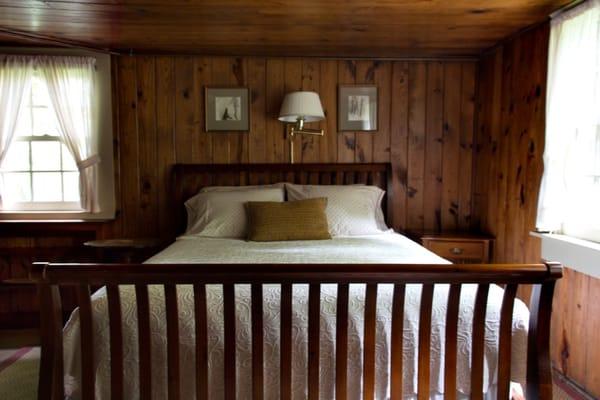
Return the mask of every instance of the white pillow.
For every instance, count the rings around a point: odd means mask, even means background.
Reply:
[[[376,186],[352,185],[298,185],[286,183],[287,197],[289,201],[300,200],[310,198],[326,197],[328,201],[326,211],[331,236],[350,236],[376,234],[388,229],[384,220],[381,204],[385,192]]]
[[[245,238],[247,221],[245,203],[251,201],[265,201],[284,202],[284,188],[271,188],[237,191],[220,191],[199,193],[185,202],[188,216],[186,235],[194,235],[208,237],[231,238]]]
[[[284,182],[280,182],[280,183],[261,185],[232,186],[207,186],[202,188],[199,193],[212,192],[224,192],[239,191],[252,190],[274,188],[278,188],[283,190],[284,186]]]

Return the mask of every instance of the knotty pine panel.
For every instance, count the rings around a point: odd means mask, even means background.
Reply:
[[[600,280],[565,267],[563,277],[557,284],[553,305],[553,313],[551,331],[551,355],[553,364],[555,368],[570,379],[574,381],[594,398],[600,398],[600,370],[596,367],[600,361],[600,346],[597,345],[600,328]]]
[[[473,189],[473,223],[496,237],[494,253],[496,262],[538,262],[540,258],[540,244],[538,239],[530,236],[529,232],[535,229],[535,223],[539,186],[543,170],[543,155],[545,128],[545,113],[548,25],[543,25],[519,36],[483,56],[479,65],[480,77],[478,81],[477,120]]]
[[[397,229],[450,229],[471,227],[471,183],[473,166],[474,94],[478,63],[467,61],[419,61],[329,60],[292,58],[171,56],[116,56],[115,79],[118,83],[116,94],[120,182],[119,221],[113,235],[140,236],[161,236],[169,232],[168,201],[168,170],[173,163],[289,162],[289,148],[284,136],[284,128],[277,118],[283,95],[292,90],[313,90],[320,93],[327,119],[313,126],[325,129],[325,137],[302,137],[296,139],[295,154],[297,162],[393,162],[393,226]],[[247,86],[250,90],[251,132],[205,132],[204,107],[204,89],[208,86]],[[379,128],[378,132],[339,132],[337,125],[337,92],[339,84],[372,84],[378,86]]]
[[[572,0],[489,0],[477,3],[472,0],[436,1],[345,0],[311,1],[279,0],[222,0],[216,1],[160,0],[112,1],[102,0],[0,0],[0,27],[0,41],[5,44],[46,45],[54,40],[79,45],[116,50],[123,54],[136,53],[159,54],[190,54],[278,56],[313,56],[376,57],[466,55],[476,56],[505,37],[543,19]]]

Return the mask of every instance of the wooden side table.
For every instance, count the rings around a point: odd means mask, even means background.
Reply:
[[[436,254],[455,263],[491,263],[492,246],[494,238],[491,236],[483,234],[466,232],[441,232],[437,233],[421,232],[413,232],[408,235],[426,248]]]
[[[133,263],[138,263],[143,261],[161,248],[161,240],[154,238],[146,238],[124,239],[108,239],[88,241],[83,245],[90,248],[96,249],[97,254],[100,262]]]

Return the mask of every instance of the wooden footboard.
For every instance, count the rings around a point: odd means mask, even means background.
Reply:
[[[552,399],[552,390],[549,345],[551,307],[555,281],[562,276],[562,268],[557,264],[455,265],[328,265],[255,264],[251,265],[193,264],[62,264],[36,263],[32,270],[32,279],[38,281],[41,299],[42,342],[41,375],[39,385],[39,399],[63,399],[63,358],[60,286],[73,286],[77,289],[80,316],[82,367],[82,399],[93,399],[95,382],[93,318],[90,295],[91,287],[106,286],[110,329],[111,391],[111,399],[122,399],[124,383],[123,366],[123,338],[119,285],[135,285],[139,335],[140,399],[151,399],[151,371],[148,285],[164,285],[167,331],[168,399],[180,399],[179,335],[176,285],[191,284],[194,290],[194,302],[197,399],[206,399],[209,392],[208,377],[206,284],[222,284],[224,305],[224,375],[226,400],[236,399],[235,284],[251,284],[252,382],[254,399],[263,399],[263,345],[262,306],[263,284],[281,284],[280,376],[281,400],[291,399],[292,284],[309,284],[308,339],[308,399],[319,400],[320,283],[338,284],[336,336],[336,400],[347,399],[348,299],[349,283],[366,283],[364,327],[363,396],[365,400],[374,399],[375,371],[375,339],[377,284],[394,284],[392,316],[390,388],[392,399],[402,399],[403,362],[402,358],[405,284],[422,284],[418,346],[418,399],[428,399],[430,386],[430,348],[432,303],[434,284],[450,284],[446,321],[444,370],[445,398],[456,398],[457,330],[461,285],[469,283],[478,284],[474,310],[472,341],[471,399],[483,399],[485,315],[489,286],[494,283],[506,286],[501,309],[498,366],[498,399],[507,399],[509,395],[513,306],[518,284],[533,284],[528,342],[527,399]]]

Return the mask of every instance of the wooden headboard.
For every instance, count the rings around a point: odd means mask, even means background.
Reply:
[[[356,184],[367,184],[377,186],[386,191],[386,196],[391,190],[391,165],[387,163],[351,163],[346,164],[175,164],[173,168],[173,208],[177,210],[176,219],[175,234],[180,234],[185,230],[186,218],[184,202],[195,194],[202,188],[208,186],[237,186],[270,184],[280,182],[287,182],[301,184],[343,185]],[[384,198],[383,208],[389,225],[391,202]]]

